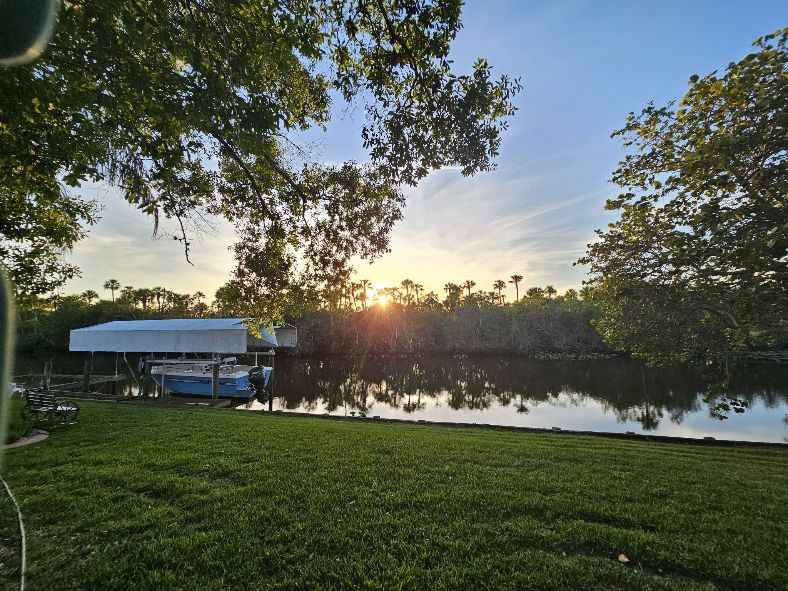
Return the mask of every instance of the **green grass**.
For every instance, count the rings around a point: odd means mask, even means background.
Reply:
[[[22,506],[28,531],[29,589],[375,589],[785,589],[788,585],[788,454],[784,450],[660,444],[601,438],[327,420],[193,409],[166,409],[136,405],[83,403],[79,425],[54,432],[47,442],[6,452],[4,473]],[[12,513],[3,504],[3,536],[7,546],[16,534]],[[621,552],[632,560],[627,566],[616,561]]]

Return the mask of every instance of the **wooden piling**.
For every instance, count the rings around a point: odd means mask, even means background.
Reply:
[[[214,400],[218,398],[219,390],[219,362],[214,362],[211,367],[212,375],[212,379],[211,384],[212,388],[211,395]]]
[[[274,360],[275,358],[275,353],[272,349],[269,354],[270,356],[270,360],[272,371],[269,380],[269,412],[273,412],[274,386],[275,374],[274,370],[275,364]]]
[[[45,391],[49,392],[51,388],[52,369],[53,365],[53,362],[50,358],[44,365],[43,369],[42,384]]]
[[[82,391],[86,392],[90,391],[90,387],[92,371],[93,367],[93,354],[91,353],[89,357],[86,358],[84,363],[83,380],[83,386]]]

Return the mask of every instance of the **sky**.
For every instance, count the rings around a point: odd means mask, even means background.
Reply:
[[[456,72],[468,72],[477,57],[486,57],[496,71],[521,78],[525,89],[515,100],[519,109],[506,132],[496,170],[467,179],[454,170],[436,171],[406,193],[408,197],[403,220],[392,230],[390,251],[371,265],[356,261],[357,276],[379,285],[396,285],[405,277],[441,294],[443,283],[474,279],[478,289],[492,290],[492,281],[524,274],[524,287],[551,284],[560,290],[580,286],[587,270],[572,264],[582,255],[594,232],[614,219],[602,206],[617,191],[607,180],[624,153],[621,144],[609,134],[624,124],[627,112],[640,110],[650,99],[662,104],[685,93],[689,76],[723,68],[750,51],[752,40],[788,24],[788,3],[775,1],[669,1],[655,2],[559,0],[531,1],[467,0],[463,15],[463,26],[452,49]],[[67,284],[65,292],[99,289],[110,276],[135,287],[163,286],[178,292],[201,291],[210,295],[229,278],[234,263],[229,248],[235,239],[232,228],[220,219],[197,237],[192,247],[192,266],[185,261],[181,245],[170,238],[152,238],[152,222],[124,202],[110,186],[85,186],[83,192],[103,203],[102,218],[68,258],[82,268],[82,277]],[[313,137],[318,147],[315,154],[321,161],[367,160],[360,138],[363,110],[339,104],[327,133]]]

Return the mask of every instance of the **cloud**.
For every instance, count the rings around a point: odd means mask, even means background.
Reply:
[[[87,185],[80,190],[85,197],[96,199],[103,207],[100,221],[89,230],[88,237],[76,246],[67,258],[82,269],[82,277],[71,281],[64,290],[78,292],[87,289],[99,291],[105,280],[111,277],[126,285],[141,287],[164,286],[177,292],[191,292],[199,290],[211,295],[226,280],[233,266],[232,255],[228,248],[235,239],[233,228],[223,220],[209,219],[209,227],[191,232],[191,265],[186,261],[182,244],[171,237],[176,230],[172,222],[162,220],[157,238],[153,236],[153,220],[126,202],[118,191],[106,185]]]
[[[579,286],[586,270],[572,265],[584,253],[586,244],[593,239],[593,229],[607,222],[601,206],[610,190],[603,182],[593,191],[565,194],[562,188],[564,171],[559,168],[534,171],[528,166],[511,168],[469,179],[454,171],[443,170],[431,175],[417,188],[410,192],[403,222],[392,233],[391,252],[371,265],[360,262],[356,265],[359,275],[381,283],[397,283],[403,278],[408,277],[438,292],[446,281],[476,280],[478,289],[491,289],[492,281],[517,273],[525,275],[527,285],[543,285],[551,283],[560,289]]]

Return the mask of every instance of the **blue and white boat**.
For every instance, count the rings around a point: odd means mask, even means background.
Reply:
[[[214,362],[195,360],[196,361],[165,363],[151,368],[151,376],[157,384],[171,393],[211,397],[213,380],[212,366]],[[268,385],[273,370],[272,367],[240,365],[232,360],[225,360],[219,365],[218,380],[218,397],[247,399],[252,398]]]

